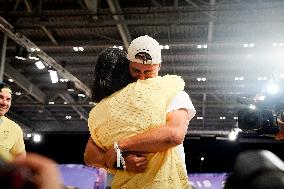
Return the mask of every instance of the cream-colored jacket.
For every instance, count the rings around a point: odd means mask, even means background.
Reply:
[[[140,80],[127,86],[123,89],[104,99],[97,104],[91,111],[89,115],[88,124],[92,139],[101,148],[106,150],[113,145],[115,141],[144,132],[149,129],[166,124],[166,110],[172,99],[178,92],[184,89],[184,82],[181,77],[173,75],[167,75],[163,77],[159,76],[145,80]],[[171,148],[163,152],[149,153],[148,157],[148,166],[146,172],[137,174],[122,170],[116,170],[112,185],[113,189],[123,188],[132,189],[154,189],[158,188],[165,189],[177,189],[190,188],[187,175],[184,170],[183,163],[177,154],[175,148]]]

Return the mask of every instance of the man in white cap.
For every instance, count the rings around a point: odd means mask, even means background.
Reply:
[[[188,95],[186,92],[182,91],[175,96],[167,110],[167,123],[164,128],[163,126],[145,133],[143,133],[138,136],[131,137],[119,142],[118,146],[123,151],[134,151],[138,149],[148,148],[159,151],[164,150],[171,147],[176,146],[181,143],[171,139],[178,138],[183,141],[188,126],[188,122],[193,118],[196,112]],[[143,80],[157,76],[161,66],[161,49],[159,43],[154,39],[146,35],[137,38],[132,41],[128,49],[127,59],[130,61],[129,66],[129,70],[132,77],[136,80],[138,79]],[[105,167],[105,162],[104,152],[96,147],[96,146],[90,138],[86,147],[85,156],[85,162],[89,165],[99,167]],[[147,166],[147,160],[143,154],[135,155],[133,154],[125,158],[127,170],[134,172],[144,172]],[[182,144],[179,151],[181,159],[185,160]]]
[[[160,69],[162,60],[161,59],[161,49],[159,43],[154,39],[146,35],[145,36],[141,36],[133,40],[130,45],[128,49],[127,59],[130,61],[129,68],[131,74],[133,78],[144,80],[144,79],[151,78],[157,76]]]
[[[8,160],[13,157],[17,157],[21,156],[25,157],[26,154],[24,141],[23,138],[23,133],[19,125],[5,116],[6,113],[8,112],[11,105],[12,97],[12,91],[10,87],[6,84],[4,83],[0,83],[0,156],[3,158]]]

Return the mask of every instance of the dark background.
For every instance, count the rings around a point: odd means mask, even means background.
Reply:
[[[284,154],[283,150],[284,144],[269,137],[258,138],[254,140],[252,137],[243,137],[235,141],[223,140],[207,137],[196,139],[191,139],[187,137],[184,142],[184,146],[186,155],[186,163],[188,172],[192,173],[225,172],[231,172],[236,156],[241,152],[246,150],[261,149],[267,149],[274,153],[283,160]],[[46,133],[42,134],[42,142],[38,143],[34,143],[31,139],[25,141],[27,151],[39,153],[47,156],[62,164],[71,163],[80,164],[84,164],[83,156],[86,144],[89,137],[88,133],[83,132],[81,133]],[[204,157],[204,161],[201,161],[201,157]],[[259,142],[260,139],[263,142]]]

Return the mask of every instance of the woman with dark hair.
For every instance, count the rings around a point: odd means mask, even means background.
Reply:
[[[190,188],[184,162],[182,161],[177,152],[176,146],[182,143],[187,129],[186,127],[181,133],[172,133],[171,128],[185,123],[171,122],[167,123],[168,115],[166,110],[175,95],[184,89],[184,82],[181,77],[173,75],[167,75],[163,77],[158,76],[144,80],[133,81],[128,70],[128,61],[126,58],[126,54],[118,49],[107,49],[101,53],[95,68],[95,78],[93,88],[93,100],[98,103],[91,111],[89,115],[88,124],[91,137],[94,142],[101,150],[104,155],[96,157],[106,163],[100,164],[87,164],[98,167],[104,168],[115,175],[112,184],[112,188]],[[124,160],[128,155],[136,153],[146,153],[146,159],[147,169],[139,173],[132,172],[128,170]],[[120,145],[126,140],[137,138],[146,133],[149,135],[149,140],[156,140],[161,146],[155,148],[146,141],[142,141],[140,147],[133,145],[132,150],[124,151],[120,151]],[[116,155],[117,161],[115,166],[109,163],[114,151]],[[167,131],[171,131],[169,136],[154,134],[160,132],[168,133]],[[89,158],[85,156],[85,162]],[[169,126],[164,126],[167,124],[173,124]],[[141,162],[146,166],[145,161]],[[124,165],[121,168],[120,164]]]
[[[126,86],[130,83],[134,81],[131,77],[128,67],[129,66],[129,62],[126,57],[126,53],[124,51],[114,48],[109,48],[100,53],[95,69],[94,79],[92,91],[92,96],[93,100],[97,103],[106,97],[121,89]]]

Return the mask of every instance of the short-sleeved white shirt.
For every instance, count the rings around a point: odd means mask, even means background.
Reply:
[[[188,110],[189,112],[189,120],[190,120],[195,116],[196,112],[196,111],[188,94],[184,91],[180,91],[172,100],[170,105],[169,105],[167,109],[167,113],[173,111],[173,110],[177,110],[183,108]]]
[[[189,120],[190,120],[195,116],[196,112],[196,111],[188,94],[184,91],[180,91],[173,99],[167,109],[167,113],[175,110],[182,109],[187,109],[189,112]],[[181,159],[184,163],[185,166],[185,156],[183,144],[181,144],[176,147],[177,151],[178,154]]]

